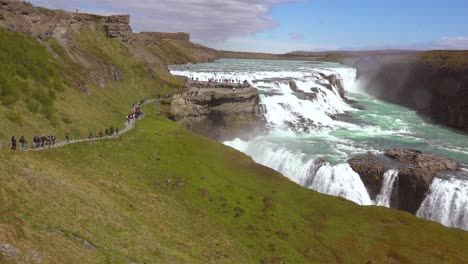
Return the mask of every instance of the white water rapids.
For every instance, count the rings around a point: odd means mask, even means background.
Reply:
[[[224,59],[214,63],[191,65],[179,65],[171,67],[171,73],[203,81],[211,79],[230,79],[242,82],[246,80],[258,89],[262,108],[262,116],[266,120],[268,132],[248,141],[237,139],[223,143],[245,153],[253,158],[256,162],[274,169],[301,185],[322,193],[341,197],[362,205],[376,205],[389,207],[394,184],[398,177],[398,171],[392,170],[385,173],[381,191],[374,201],[370,197],[360,177],[346,162],[351,156],[368,152],[380,153],[384,150],[396,147],[405,148],[415,148],[433,152],[463,161],[468,155],[468,137],[452,133],[448,130],[425,123],[417,114],[401,107],[384,103],[359,92],[355,69],[332,63],[250,60],[232,60]],[[428,195],[417,215],[446,225],[468,230],[467,179],[452,180],[437,178],[432,185]],[[340,95],[338,82],[331,82],[332,77],[340,79],[347,96],[357,100],[367,110],[357,110],[347,103]],[[296,91],[290,87],[290,80],[298,86]]]

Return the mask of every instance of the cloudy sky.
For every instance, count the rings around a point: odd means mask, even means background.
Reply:
[[[410,49],[468,49],[468,0],[462,0],[246,0],[28,0],[37,5],[68,10],[104,14],[132,14],[131,24],[134,31],[148,31],[187,32],[191,33],[193,41],[219,49],[245,51],[268,52],[280,53],[298,50],[373,49],[393,48]]]

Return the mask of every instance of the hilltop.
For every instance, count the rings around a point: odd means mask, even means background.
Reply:
[[[69,145],[58,149],[24,153],[0,149],[0,262],[12,263],[332,263],[464,263],[467,258],[468,233],[414,217],[407,213],[379,207],[362,207],[340,198],[327,196],[299,186],[273,170],[257,164],[246,155],[202,136],[191,132],[162,116],[167,106],[155,104],[143,107],[146,117],[131,131],[117,139]],[[192,43],[187,33],[132,33],[128,16],[99,16],[39,8],[20,1],[0,0],[0,61],[2,69],[0,76],[0,138],[5,140],[13,134],[24,133],[28,138],[37,133],[63,133],[70,130],[74,138],[85,138],[89,131],[122,124],[130,106],[143,98],[152,98],[186,89],[184,81],[169,74],[166,67],[170,63],[192,63],[211,60],[220,55],[217,51]]]

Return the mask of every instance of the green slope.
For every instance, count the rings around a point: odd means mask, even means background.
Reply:
[[[46,263],[318,263],[464,263],[468,258],[468,233],[459,230],[449,229],[402,212],[378,207],[361,207],[339,198],[325,196],[299,186],[273,171],[257,164],[241,153],[205,138],[194,134],[157,115],[154,107],[148,106],[145,110],[149,115],[132,131],[120,139],[72,145],[59,149],[33,153],[20,153],[2,152],[0,160],[0,242],[12,245],[24,252],[17,257],[30,260],[35,253]],[[97,248],[93,250],[83,244],[83,240]],[[9,260],[4,256],[0,262]]]
[[[126,46],[119,41],[107,38],[103,30],[84,28],[74,38],[73,44],[61,45],[53,38],[41,43],[37,39],[22,34],[0,29],[0,147],[6,148],[10,137],[24,135],[30,141],[34,135],[55,134],[62,140],[66,131],[70,131],[73,137],[86,137],[90,131],[96,131],[120,124],[133,103],[137,102],[143,98],[153,98],[160,94],[166,94],[183,87],[181,81],[169,75],[162,60],[171,62],[170,49],[153,51],[151,59],[162,63],[149,63],[135,56],[132,50],[140,47]],[[121,79],[117,81],[111,79],[116,71],[121,74]],[[186,57],[178,57],[182,62]]]

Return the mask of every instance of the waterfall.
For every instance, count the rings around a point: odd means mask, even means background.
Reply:
[[[468,231],[468,182],[467,178],[445,177],[447,178],[435,178],[431,186],[426,198],[421,205],[416,215],[419,217],[438,222],[446,226],[459,228]]]
[[[398,171],[390,170],[385,173],[380,192],[374,201],[371,200],[362,180],[346,162],[351,156],[370,152],[376,154],[386,149],[408,143],[408,146],[423,146],[427,149],[442,148],[446,151],[464,151],[468,146],[464,137],[430,125],[417,118],[415,113],[407,115],[408,110],[385,103],[361,93],[356,82],[356,70],[336,63],[259,60],[240,60],[222,59],[214,63],[171,66],[171,72],[176,75],[184,75],[201,81],[230,79],[242,83],[245,79],[259,91],[259,105],[254,110],[256,115],[262,117],[266,122],[265,132],[252,139],[245,141],[237,139],[223,143],[251,156],[256,162],[278,171],[296,183],[322,193],[341,197],[362,205],[375,205],[389,207],[394,187],[398,178]],[[440,177],[435,179],[425,200],[418,211],[418,216],[443,223],[449,226],[467,229],[468,208],[467,197],[468,175],[464,178],[456,177],[448,178]],[[433,129],[438,132],[428,137],[419,135],[424,129]],[[343,93],[350,99],[354,99],[353,107],[342,97]],[[354,108],[356,103],[360,105],[359,109],[370,109],[362,111]],[[468,167],[463,167],[464,173],[468,173]],[[453,147],[461,144],[460,149]]]
[[[327,164],[318,169],[312,180],[312,184],[308,187],[322,193],[342,197],[361,205],[373,205],[373,204],[365,187],[358,174],[352,170],[348,164],[340,164],[334,166]]]
[[[376,205],[380,206],[389,207],[390,207],[390,201],[395,182],[395,181],[398,177],[398,171],[396,170],[389,170],[384,174],[384,178],[383,180],[380,194],[376,196]]]
[[[346,163],[336,165],[332,165],[324,161],[313,159],[304,154],[299,151],[292,151],[282,146],[259,139],[249,142],[245,142],[239,139],[225,143],[225,144],[237,149],[252,157],[256,162],[276,170],[302,186],[312,189],[324,194],[342,197],[361,205],[372,205],[373,203],[359,175]]]

